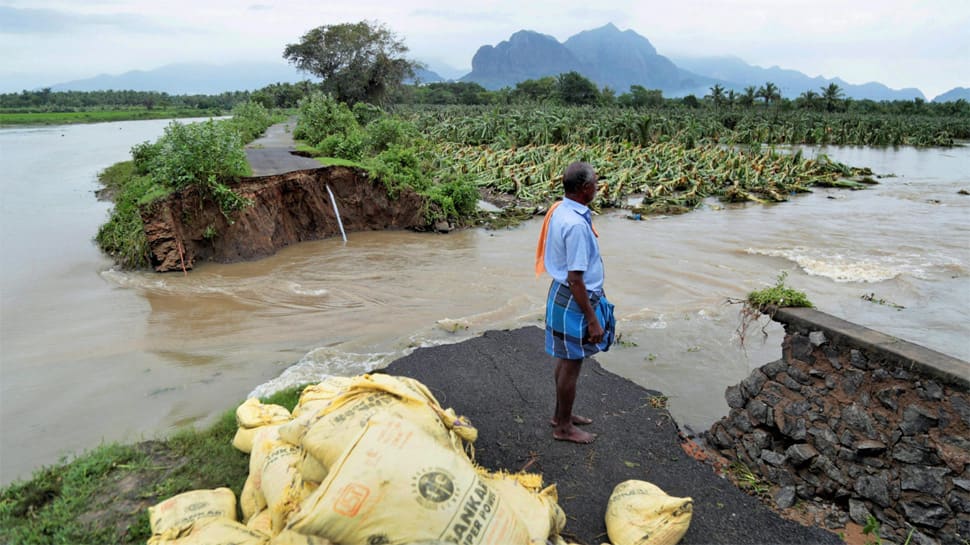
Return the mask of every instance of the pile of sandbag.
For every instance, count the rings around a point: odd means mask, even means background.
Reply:
[[[466,545],[540,545],[548,542],[565,543],[559,538],[566,516],[559,507],[555,486],[542,488],[541,475],[489,473],[473,463],[473,445],[478,433],[468,420],[441,406],[424,384],[410,378],[378,374],[346,378],[333,378],[306,388],[292,414],[284,408],[249,400],[237,409],[238,432],[232,444],[250,455],[249,474],[239,500],[243,520],[237,521],[235,498],[229,489],[187,492],[150,509],[153,536],[149,545],[292,544],[401,544],[436,541]],[[192,511],[175,509],[175,504],[193,507]],[[213,497],[200,502],[201,493]],[[179,514],[162,517],[174,510]]]

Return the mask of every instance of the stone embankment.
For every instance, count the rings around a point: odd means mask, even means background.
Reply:
[[[779,508],[788,508],[799,500],[831,502],[842,509],[843,524],[848,518],[862,525],[874,516],[879,522],[884,543],[938,544],[965,545],[970,542],[970,369],[968,363],[810,309],[778,309],[772,318],[785,326],[783,358],[753,371],[743,382],[726,390],[730,413],[710,429],[707,439],[726,456],[744,464],[761,478],[778,486],[773,499]]]
[[[402,190],[392,200],[383,183],[369,179],[362,171],[344,167],[323,167],[269,176],[246,178],[231,188],[254,204],[226,216],[211,199],[206,199],[194,188],[177,193],[143,210],[142,215],[153,269],[160,272],[188,269],[200,261],[232,262],[265,257],[290,244],[340,235],[338,220],[327,187],[331,188],[345,232],[392,229],[422,229],[427,227],[425,198],[409,190]]]

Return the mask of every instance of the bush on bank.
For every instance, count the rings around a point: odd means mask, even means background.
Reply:
[[[249,456],[230,446],[237,428],[234,409],[224,413],[216,423],[204,430],[186,429],[167,439],[130,445],[110,444],[100,446],[71,460],[37,470],[29,480],[16,482],[0,490],[0,542],[22,545],[46,545],[52,543],[68,543],[80,545],[143,543],[151,536],[147,507],[186,491],[227,487],[239,496],[248,474]],[[303,387],[298,385],[262,400],[294,409]]]
[[[402,189],[409,189],[425,197],[429,203],[424,216],[430,225],[443,219],[463,223],[475,214],[478,197],[477,185],[470,177],[459,172],[451,158],[437,153],[412,123],[386,114],[378,107],[358,102],[353,109],[329,96],[318,92],[301,101],[297,126],[293,136],[309,144],[326,162],[335,159],[349,161],[360,166],[374,179],[380,181],[386,186],[391,197],[395,198]]]
[[[140,213],[141,208],[178,190],[193,186],[199,188],[204,197],[215,201],[227,215],[248,205],[247,200],[234,193],[227,184],[250,173],[243,146],[260,135],[276,118],[260,104],[248,102],[235,106],[231,119],[187,124],[174,121],[165,128],[164,133],[157,141],[137,144],[131,150],[132,160],[108,168],[99,176],[114,197],[115,204],[107,222],[100,227],[96,239],[100,247],[127,269],[148,266],[148,249]]]

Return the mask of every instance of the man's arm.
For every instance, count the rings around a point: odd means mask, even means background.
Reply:
[[[587,338],[583,340],[595,344],[602,340],[605,333],[602,326],[596,316],[594,310],[590,301],[584,280],[584,271],[568,271],[567,276],[567,282],[574,298],[585,316],[588,323],[587,334]]]

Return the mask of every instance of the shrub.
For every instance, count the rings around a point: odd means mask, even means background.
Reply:
[[[181,189],[190,185],[207,186],[212,179],[221,182],[247,173],[248,165],[241,138],[231,125],[219,123],[211,119],[205,122],[184,125],[173,121],[165,130],[164,134],[157,142],[158,154],[152,163],[151,176],[155,182],[175,189]]]
[[[295,138],[304,140],[313,146],[318,147],[329,135],[346,135],[351,132],[360,131],[360,125],[354,115],[344,103],[337,102],[332,96],[317,92],[300,101],[298,122],[294,134]]]
[[[239,104],[234,107],[231,113],[232,118],[226,122],[235,129],[239,134],[243,142],[249,142],[260,136],[274,121],[273,117],[269,111],[262,105],[256,102],[248,101]]]
[[[378,154],[386,150],[392,145],[405,146],[410,144],[418,135],[418,131],[412,123],[391,117],[382,117],[365,126],[365,146],[369,153]]]
[[[356,119],[361,126],[366,126],[375,120],[383,116],[384,112],[379,106],[364,102],[358,102],[353,105],[352,112]]]

